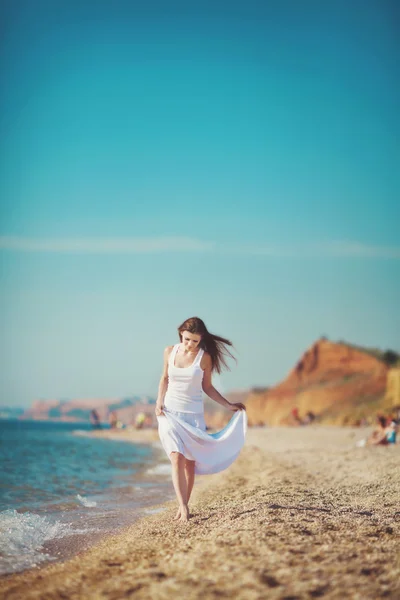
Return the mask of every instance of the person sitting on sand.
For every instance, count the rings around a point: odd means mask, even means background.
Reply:
[[[166,453],[172,464],[172,479],[179,507],[174,520],[188,521],[190,515],[188,505],[196,474],[209,474],[219,472],[227,468],[237,457],[244,443],[247,421],[244,403],[229,403],[212,385],[212,371],[221,372],[222,365],[227,368],[224,355],[232,356],[227,347],[233,345],[229,340],[210,333],[202,320],[197,317],[192,317],[183,322],[178,328],[180,343],[167,347],[164,351],[164,368],[160,381],[155,411],[160,439]],[[203,392],[219,404],[236,413],[222,431],[212,434],[207,434],[204,413]]]
[[[385,417],[380,414],[377,418],[377,428],[375,429],[367,440],[367,445],[387,445],[387,432],[386,428],[387,426]]]

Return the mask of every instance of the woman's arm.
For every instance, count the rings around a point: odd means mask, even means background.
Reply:
[[[220,404],[226,408],[232,411],[245,410],[244,404],[240,403],[231,403],[220,394],[215,388],[212,384],[212,363],[210,355],[205,353],[202,359],[201,364],[202,368],[204,368],[202,387],[203,391],[213,400]]]
[[[165,393],[166,393],[168,385],[168,361],[170,353],[173,347],[171,346],[164,349],[164,356],[163,371],[160,380],[159,385],[155,411],[157,417],[163,415],[163,411],[164,405],[163,405]]]

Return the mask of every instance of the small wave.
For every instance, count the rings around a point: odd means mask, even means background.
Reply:
[[[162,475],[166,476],[171,474],[171,467],[170,463],[161,463],[149,469],[146,470],[147,474],[152,475]]]
[[[58,521],[52,522],[46,517],[31,513],[19,513],[15,510],[0,511],[0,574],[16,572],[34,567],[45,561],[54,559],[43,551],[43,544],[51,540],[64,537],[75,533],[69,524],[64,524]]]
[[[84,497],[79,494],[77,494],[76,498],[84,507],[88,508],[92,508],[97,506],[97,502],[88,500],[88,499]]]

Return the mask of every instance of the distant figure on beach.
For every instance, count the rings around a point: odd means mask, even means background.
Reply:
[[[398,424],[396,420],[393,420],[391,416],[388,418],[382,415],[377,415],[377,426],[368,438],[362,439],[356,442],[356,446],[358,447],[382,445],[390,445],[396,443]]]
[[[139,412],[136,417],[135,422],[135,427],[136,429],[140,429],[143,428],[144,425],[146,420],[146,414],[143,412]]]
[[[374,445],[385,444],[387,443],[386,438],[386,418],[381,415],[377,415],[377,425],[376,427],[367,440],[367,445]]]
[[[377,418],[377,428],[373,431],[371,435],[367,440],[367,445],[383,445],[392,444],[396,443],[397,423],[396,421],[392,420],[392,418],[386,419],[386,417],[379,415]]]
[[[297,407],[294,407],[291,412],[291,416],[294,424],[297,425],[303,425],[302,419],[301,419],[299,415],[299,411]]]
[[[119,429],[123,427],[123,425],[121,421],[118,418],[116,411],[112,411],[109,416],[109,422],[111,429]]]
[[[315,415],[312,411],[308,411],[303,421],[303,424],[306,425],[312,424],[315,420],[316,416]]]
[[[93,409],[90,414],[90,418],[93,428],[101,428],[101,424],[99,415],[97,411],[98,410]]]
[[[158,429],[161,442],[172,464],[172,479],[179,506],[175,519],[185,522],[190,518],[188,505],[196,474],[210,474],[224,470],[235,460],[244,444],[247,425],[245,406],[241,403],[230,403],[212,386],[212,372],[220,373],[223,367],[228,368],[224,356],[232,356],[227,347],[233,345],[229,340],[210,333],[201,319],[197,317],[192,317],[183,322],[178,328],[180,343],[167,347],[164,351],[164,367],[159,386],[155,412],[158,422]],[[207,433],[204,417],[203,392],[219,404],[236,413],[222,431],[212,434]]]
[[[302,426],[312,424],[316,418],[314,413],[312,411],[308,411],[303,419],[300,417],[298,408],[294,407],[291,412],[291,417],[289,420],[290,424]]]

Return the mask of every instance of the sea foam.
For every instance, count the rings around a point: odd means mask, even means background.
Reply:
[[[152,475],[161,475],[165,476],[170,475],[172,470],[171,465],[170,463],[161,463],[151,468],[147,469],[147,474]]]
[[[46,517],[28,512],[22,513],[10,509],[0,512],[0,574],[16,572],[34,567],[45,561],[54,560],[54,558],[44,552],[43,546],[45,542],[77,533],[69,525],[56,521],[52,522]]]
[[[88,500],[88,499],[84,497],[79,494],[77,494],[76,498],[84,507],[88,508],[92,508],[97,506],[97,502]]]

